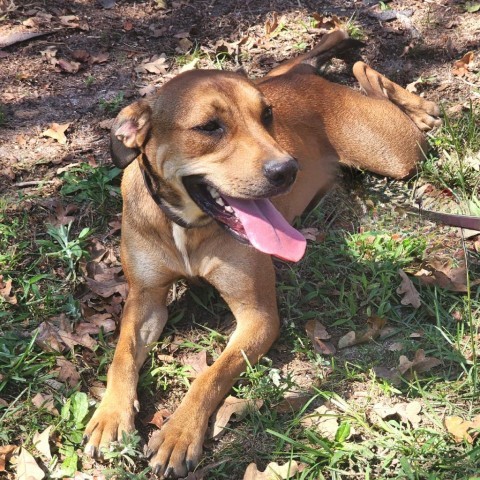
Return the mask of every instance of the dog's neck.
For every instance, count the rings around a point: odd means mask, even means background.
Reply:
[[[160,194],[162,181],[154,172],[146,154],[142,151],[142,161],[140,165],[140,169],[144,180],[145,185],[151,197],[160,208],[166,216],[166,217],[177,225],[184,228],[190,228],[190,226],[187,222],[174,212],[172,208],[167,203],[161,193]]]

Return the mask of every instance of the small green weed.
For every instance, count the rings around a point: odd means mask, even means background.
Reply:
[[[60,422],[57,424],[56,429],[62,436],[62,445],[59,452],[65,457],[59,469],[51,476],[54,478],[62,478],[74,476],[76,471],[78,471],[79,458],[77,450],[82,441],[87,416],[89,411],[89,407],[87,395],[82,392],[77,392],[67,399],[61,410]]]
[[[88,253],[85,248],[85,243],[86,239],[91,232],[90,228],[83,228],[76,238],[71,239],[70,236],[72,223],[69,223],[68,226],[63,225],[56,227],[49,225],[47,227],[47,234],[52,238],[45,240],[37,240],[37,244],[40,246],[41,254],[47,257],[53,257],[58,259],[66,268],[66,280],[76,281],[77,277],[76,272],[76,268],[80,260],[88,255]]]
[[[62,195],[72,197],[78,202],[92,202],[96,208],[100,210],[100,218],[111,211],[119,210],[120,204],[120,196],[119,177],[122,171],[115,167],[106,166],[92,167],[86,163],[83,163],[79,166],[71,169],[63,174],[62,179],[64,183],[60,191]]]
[[[88,87],[92,86],[96,81],[96,78],[92,75],[88,75],[85,79],[85,85]]]
[[[109,100],[103,99],[99,100],[99,104],[100,108],[106,112],[111,114],[115,114],[119,112],[121,108],[122,104],[124,100],[124,92],[118,92],[115,97]]]

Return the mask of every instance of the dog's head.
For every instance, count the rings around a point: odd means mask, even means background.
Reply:
[[[257,88],[243,75],[225,72],[200,70],[183,73],[164,85],[153,99],[139,101],[123,109],[118,116],[112,128],[111,139],[111,150],[114,163],[122,169],[138,157],[141,165],[159,179],[162,203],[188,227],[202,227],[214,219],[238,238],[252,242],[248,222],[254,222],[252,229],[261,230],[258,218],[270,224],[281,221],[273,207],[266,199],[287,192],[294,182],[298,169],[297,161],[281,148],[272,135],[275,120],[272,107]]]

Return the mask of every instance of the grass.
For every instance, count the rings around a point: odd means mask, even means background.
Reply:
[[[457,416],[470,420],[480,413],[478,375],[478,330],[480,326],[480,292],[474,266],[480,258],[466,241],[403,214],[396,195],[408,198],[412,185],[362,176],[362,189],[347,184],[348,196],[341,189],[326,198],[315,211],[302,219],[302,227],[319,228],[325,234],[323,239],[310,243],[306,258],[296,265],[278,263],[278,295],[283,333],[265,359],[248,367],[231,392],[239,398],[264,400],[260,411],[251,410],[241,422],[232,423],[219,442],[210,442],[200,468],[220,461],[208,474],[209,479],[241,479],[250,461],[265,469],[270,462],[302,464],[302,469],[292,479],[378,479],[445,480],[478,478],[479,443],[457,442],[445,427],[445,417]],[[107,239],[108,224],[120,210],[119,169],[83,163],[61,174],[60,199],[79,208],[69,225],[48,226],[49,213],[36,196],[0,203],[0,269],[4,282],[11,279],[16,305],[0,294],[0,400],[0,445],[21,444],[40,459],[52,478],[72,477],[76,471],[93,472],[96,467],[110,478],[135,479],[150,478],[141,443],[151,431],[147,417],[160,406],[173,411],[191,382],[188,370],[179,360],[182,354],[206,351],[214,361],[224,347],[232,330],[228,309],[213,289],[176,286],[176,301],[170,307],[170,321],[160,341],[154,346],[138,383],[142,408],[138,424],[141,433],[127,435],[107,453],[104,467],[95,466],[81,454],[81,433],[96,403],[92,388],[104,383],[114,347],[111,336],[100,333],[93,351],[79,346],[63,353],[41,349],[37,341],[39,324],[64,316],[75,324],[104,305],[102,298],[86,295],[85,268],[93,238],[118,249],[118,240]],[[416,182],[432,182],[437,188],[448,189],[459,204],[473,209],[478,199],[479,174],[469,159],[479,157],[478,111],[471,108],[455,118],[449,118],[430,140],[436,151],[424,163]],[[337,351],[332,357],[317,353],[305,331],[305,322],[320,319],[336,343],[345,333],[364,330],[368,318],[375,315],[387,320],[388,335]],[[466,294],[422,284],[414,275],[437,255],[469,261],[470,271]],[[424,372],[402,375],[397,383],[381,376],[381,370],[397,368],[405,355],[410,361],[420,349],[442,364]],[[422,302],[418,309],[401,304],[399,268],[410,274]],[[381,417],[373,407],[420,403],[421,410],[413,421],[397,413]],[[73,364],[81,377],[77,386],[58,380],[57,361],[63,356]],[[48,460],[34,447],[34,434],[51,426],[52,460]],[[319,418],[335,419],[329,431],[305,420],[324,405],[330,411]],[[295,390],[306,397],[300,407],[278,410],[286,394]],[[122,105],[123,97],[101,105],[112,114]],[[37,394],[50,395],[52,404],[33,404]],[[177,64],[187,64],[195,58],[196,53],[177,59]],[[28,200],[35,205],[28,213],[23,207]],[[361,199],[353,202],[351,192]],[[112,298],[107,308],[115,309]]]

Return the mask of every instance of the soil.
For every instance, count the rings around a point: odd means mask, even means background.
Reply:
[[[313,14],[336,15],[342,23],[352,19],[359,28],[366,45],[360,54],[364,61],[403,86],[422,78],[422,82],[416,85],[417,91],[430,99],[444,101],[447,106],[479,103],[479,94],[471,87],[478,84],[478,76],[453,76],[451,65],[468,51],[478,49],[480,34],[480,13],[465,12],[464,2],[445,0],[423,2],[412,0],[388,3],[391,10],[382,11],[378,3],[370,0],[344,2],[298,1],[256,1],[236,2],[224,0],[194,1],[176,0],[162,8],[162,1],[75,1],[27,2],[3,0],[0,4],[8,10],[0,25],[0,46],[15,33],[45,32],[49,34],[4,47],[0,55],[0,98],[4,120],[0,133],[0,157],[2,189],[17,197],[20,182],[54,180],[59,167],[89,159],[99,164],[109,162],[107,131],[99,124],[115,115],[105,110],[104,104],[123,95],[123,105],[139,97],[146,87],[158,87],[178,72],[186,52],[196,47],[204,54],[197,67],[214,67],[216,55],[242,39],[239,51],[222,62],[222,68],[235,69],[241,66],[251,75],[260,76],[281,60],[312,45],[326,31],[310,23]],[[158,74],[138,71],[138,66],[160,53],[166,55],[165,70]],[[41,135],[53,122],[68,125],[65,144]],[[265,37],[265,24],[275,16],[287,28],[272,38]],[[399,19],[381,21],[382,15],[391,16],[400,11]],[[352,78],[346,70],[342,80],[354,86]],[[50,186],[44,194],[51,195],[56,190]],[[106,53],[103,59],[93,57]]]

